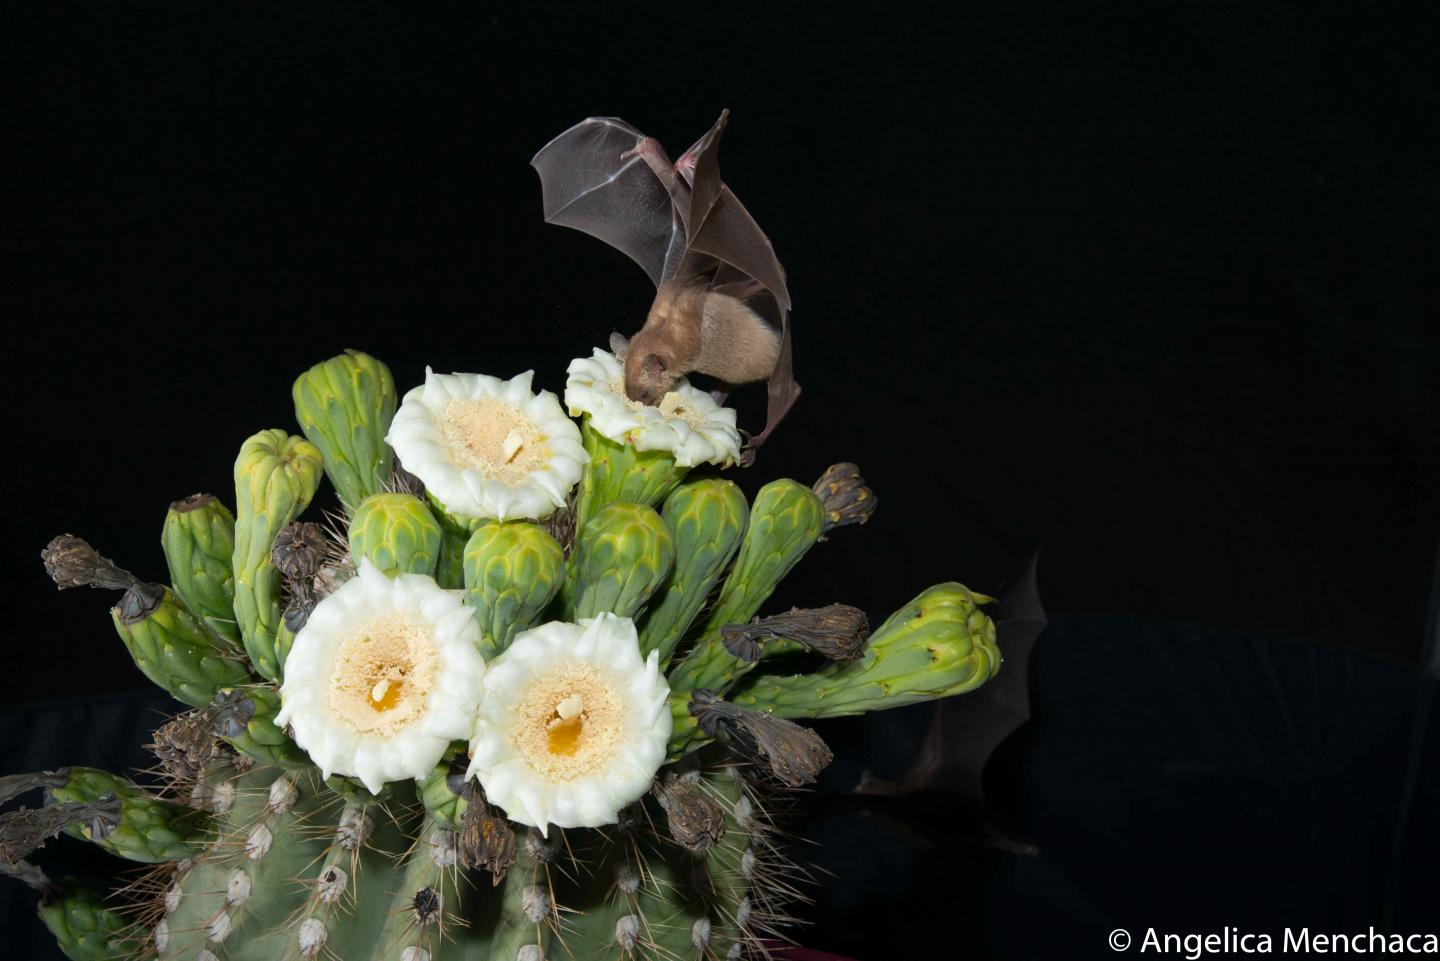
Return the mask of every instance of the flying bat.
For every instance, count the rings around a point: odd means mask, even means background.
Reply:
[[[593,235],[638,262],[658,289],[644,327],[627,341],[618,335],[611,344],[624,354],[626,391],[631,400],[657,405],[680,377],[695,371],[721,380],[720,396],[742,383],[768,379],[767,423],[761,433],[750,437],[743,460],[747,465],[802,392],[793,375],[789,315],[791,306],[784,271],[767,236],[719,176],[718,147],[730,113],[725,110],[712,128],[673,164],[658,142],[617,118],[588,118],[561,134],[540,150],[531,161],[541,179],[545,220]]]

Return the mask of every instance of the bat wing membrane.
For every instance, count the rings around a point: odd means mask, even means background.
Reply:
[[[675,271],[685,245],[683,228],[667,191],[639,155],[625,156],[645,138],[638,130],[614,118],[588,118],[558,136],[537,153],[531,162],[540,176],[545,220],[585,232],[608,244],[637,262],[657,286]]]

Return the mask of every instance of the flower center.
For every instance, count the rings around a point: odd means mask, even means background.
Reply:
[[[458,468],[475,470],[488,479],[496,479],[508,484],[518,483],[530,474],[547,466],[550,452],[542,432],[512,404],[495,398],[451,399],[445,403],[440,420],[440,427],[450,460]]]
[[[532,769],[552,780],[568,781],[603,768],[608,761],[621,733],[622,704],[614,687],[594,666],[578,662],[559,667],[536,682],[521,703],[513,738],[516,748]]]
[[[634,411],[657,410],[665,417],[682,421],[697,430],[705,426],[705,415],[688,403],[685,397],[677,391],[671,390],[664,395],[658,405],[652,406],[630,399],[625,390],[622,373],[619,378],[611,380],[609,384],[610,391],[627,407]]]
[[[573,755],[579,749],[584,731],[584,703],[581,695],[575,692],[558,703],[555,708],[555,715],[548,723],[547,748],[552,755]]]
[[[426,624],[399,617],[392,617],[377,622],[343,640],[337,651],[330,687],[331,713],[359,734],[392,735],[423,714],[425,698],[433,683],[435,672],[433,642]]]

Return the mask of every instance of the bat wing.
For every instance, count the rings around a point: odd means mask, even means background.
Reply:
[[[749,212],[719,176],[718,149],[728,118],[728,110],[723,111],[713,127],[683,154],[675,166],[691,187],[687,224],[688,228],[687,264],[718,263],[712,285],[718,289],[732,288],[748,291],[744,299],[754,299],[757,287],[766,291],[774,301],[781,331],[781,350],[768,384],[767,421],[764,430],[749,441],[742,463],[753,464],[755,449],[762,445],[797,400],[801,390],[793,375],[790,318],[791,305],[785,273],[771,242]]]
[[[769,239],[740,201],[721,179],[718,161],[719,144],[728,120],[729,111],[725,110],[711,129],[682,155],[676,167],[690,184],[687,256],[693,260],[708,259],[752,279],[771,293],[782,313],[788,314],[791,308],[784,270]]]
[[[637,129],[617,118],[588,118],[557,136],[537,153],[530,163],[540,176],[545,220],[585,232],[610,245],[637,262],[657,286],[678,271],[686,246],[685,226],[667,187],[660,181],[636,149],[647,139]]]

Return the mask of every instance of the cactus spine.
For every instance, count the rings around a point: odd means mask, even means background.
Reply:
[[[984,598],[953,582],[936,585],[896,612],[866,642],[864,613],[838,605],[755,618],[786,574],[829,530],[867,520],[876,502],[853,465],[835,465],[812,490],[790,479],[770,482],[749,506],[736,484],[680,468],[669,453],[603,437],[585,417],[581,433],[588,454],[574,513],[548,523],[452,516],[430,496],[389,491],[393,455],[383,439],[397,405],[389,370],[367,355],[351,352],[308,369],[296,382],[293,399],[305,438],[267,429],[245,441],[235,465],[236,515],[205,494],[171,505],[162,536],[173,588],[141,582],[74,537],[58,537],[44,552],[47,568],[61,587],[87,585],[125,591],[112,615],[139,670],[191,709],[157,731],[155,748],[168,780],[152,790],[88,768],[0,780],[0,804],[36,786],[47,790],[44,808],[6,813],[0,869],[44,890],[41,917],[70,958],[259,961],[333,958],[339,961],[540,961],[544,958],[736,958],[780,930],[798,869],[783,860],[766,812],[770,786],[808,784],[831,757],[818,735],[787,718],[827,718],[969,691],[993,675],[1000,661]],[[452,741],[437,764],[412,781],[388,781],[376,796],[351,777],[325,774],[279,722],[288,650],[314,610],[363,564],[358,580],[428,578],[464,595],[487,662],[520,655],[518,635],[549,620],[635,621],[641,660],[652,653],[670,681],[656,696],[674,717],[666,764],[610,825],[543,832],[507,820],[468,771],[467,743]],[[53,882],[24,858],[56,829],[153,868],[150,879],[114,903]],[[323,471],[346,509],[344,544],[300,517],[316,493]],[[780,677],[768,668],[777,652],[798,653],[817,662],[809,673]],[[491,438],[506,459],[539,442],[518,427]],[[554,724],[589,723],[579,696],[556,703]],[[393,689],[388,676],[360,689],[380,705]]]

